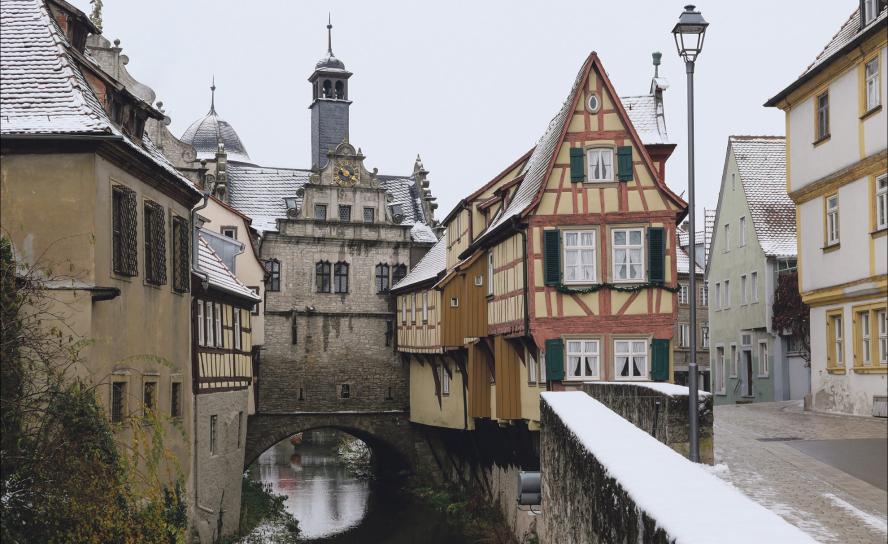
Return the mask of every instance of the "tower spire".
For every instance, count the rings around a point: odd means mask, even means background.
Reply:
[[[328,23],[327,27],[328,33],[328,56],[331,57],[333,56],[332,47],[332,29],[331,16],[328,11]]]
[[[216,88],[214,79],[214,75],[213,75],[210,89],[211,91],[211,103],[210,114],[215,114],[214,101],[214,96]]]

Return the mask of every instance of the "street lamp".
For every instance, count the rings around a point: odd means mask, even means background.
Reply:
[[[687,79],[688,119],[688,197],[690,270],[689,276],[690,304],[690,360],[688,366],[689,406],[689,431],[690,461],[699,462],[699,454],[697,360],[696,328],[697,324],[696,307],[696,244],[694,182],[694,105],[693,80],[695,61],[702,49],[706,29],[708,25],[694,5],[687,5],[672,31],[679,55],[685,60]]]

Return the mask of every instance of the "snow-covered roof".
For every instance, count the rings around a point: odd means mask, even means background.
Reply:
[[[609,385],[630,386],[641,387],[653,390],[668,396],[672,397],[689,396],[689,388],[686,386],[664,382],[655,382],[641,381],[633,382],[593,381],[591,382],[584,382],[599,385]],[[700,398],[711,396],[711,393],[704,391],[697,391]]]
[[[689,274],[690,258],[687,252],[682,248],[678,248],[676,253],[677,257],[676,259],[677,273],[682,274]],[[700,266],[695,264],[695,268],[696,274],[703,275],[704,271]]]
[[[786,183],[786,153],[785,138],[781,136],[731,136],[729,140],[739,172],[755,232],[763,251],[767,256],[782,257],[797,256],[796,222],[795,206],[787,194]]]
[[[181,141],[193,146],[196,152],[196,158],[211,160],[215,159],[219,143],[223,143],[228,161],[248,163],[253,163],[246,149],[232,125],[218,116],[213,104],[210,110],[206,116],[193,122],[182,135]]]
[[[686,544],[709,543],[716,541],[722,544],[736,544],[752,542],[814,544],[814,540],[801,530],[743,494],[736,488],[694,463],[609,409],[600,402],[583,392],[541,392],[541,402],[547,405],[584,449],[593,456],[639,508],[667,533],[667,540]],[[730,512],[732,530],[725,531],[725,512]]]
[[[641,96],[633,96],[621,97],[622,104],[644,145],[671,144],[665,125],[665,119],[661,111],[658,116],[656,95],[643,95]]]
[[[687,247],[689,240],[689,232],[683,230],[679,230],[678,233],[679,245],[682,247]],[[705,232],[701,230],[697,230],[695,238],[695,244],[705,244]]]
[[[113,124],[85,78],[70,50],[71,46],[41,0],[4,0],[0,5],[0,20],[2,27],[0,38],[0,131],[3,136],[26,135],[102,135],[121,141],[128,147],[154,162],[190,191],[199,194],[193,184],[173,167],[145,134],[141,142],[134,141]]]
[[[259,302],[261,299],[248,287],[235,277],[202,235],[199,235],[198,264],[201,271],[207,273],[209,282],[211,286],[225,291],[229,293],[249,299],[254,302]]]
[[[416,284],[436,278],[442,272],[446,269],[446,237],[442,237],[423,257],[404,278],[392,287],[392,291],[404,289]]]

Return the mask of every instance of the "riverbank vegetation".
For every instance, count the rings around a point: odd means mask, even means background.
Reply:
[[[448,522],[458,528],[471,542],[495,544],[518,544],[499,510],[493,506],[479,494],[466,494],[454,486],[445,485],[434,487],[415,487],[408,489],[411,494],[437,511],[444,514]]]
[[[241,509],[238,534],[229,537],[222,542],[226,544],[294,544],[298,542],[299,532],[298,521],[286,509],[284,503],[285,497],[273,493],[269,485],[250,479],[248,475],[244,474],[242,482]]]

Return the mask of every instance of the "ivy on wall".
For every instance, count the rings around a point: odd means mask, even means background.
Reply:
[[[601,283],[592,285],[588,287],[576,288],[566,286],[562,283],[556,284],[556,289],[560,292],[568,294],[584,294],[593,293],[603,289],[609,289],[614,291],[635,293],[645,289],[651,289],[658,288],[672,293],[676,293],[680,290],[680,286],[670,287],[660,283],[650,282],[627,285],[622,285],[610,283]]]

